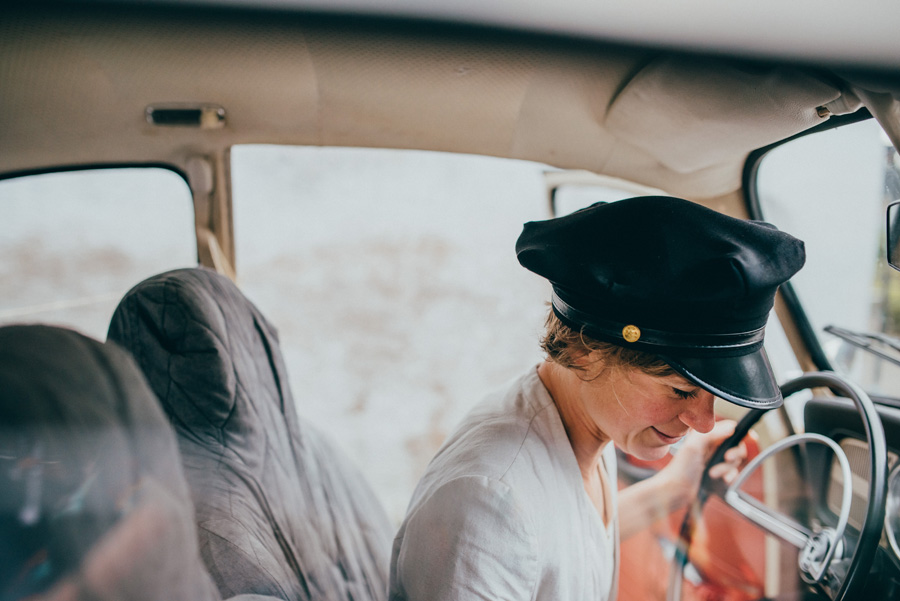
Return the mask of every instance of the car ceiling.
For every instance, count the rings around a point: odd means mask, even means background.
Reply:
[[[143,0],[144,4],[171,6],[217,6],[295,10],[312,10],[343,14],[401,17],[490,26],[589,39],[781,59],[822,60],[845,65],[895,67],[900,50],[895,24],[900,22],[900,4],[887,0],[861,0],[854,3],[832,4],[826,7],[818,0],[757,0],[753,2],[722,2],[718,0],[680,0],[662,3],[656,0],[555,0],[393,0],[378,2],[367,0]]]
[[[209,10],[204,7],[81,5],[65,4],[4,8],[0,23],[0,174],[56,167],[121,163],[166,163],[184,169],[193,156],[220,155],[234,144],[256,143],[409,148],[480,154],[540,161],[557,167],[585,169],[634,181],[695,199],[718,197],[740,189],[743,163],[749,152],[859,108],[861,99],[879,115],[896,111],[900,77],[900,59],[889,68],[874,58],[865,70],[858,64],[800,61],[776,63],[764,58],[677,52],[658,45],[640,45],[413,20],[351,18],[294,11]],[[225,127],[214,129],[153,126],[144,115],[148,105],[209,103],[226,109]]]

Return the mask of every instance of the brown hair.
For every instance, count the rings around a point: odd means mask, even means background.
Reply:
[[[623,347],[616,344],[597,340],[585,335],[582,330],[577,331],[563,323],[551,308],[545,323],[545,331],[541,341],[541,346],[549,360],[563,367],[585,372],[589,366],[599,361],[603,362],[605,368],[632,368],[654,376],[667,376],[676,373],[671,367],[656,355]],[[583,358],[593,353],[596,358],[586,365]]]

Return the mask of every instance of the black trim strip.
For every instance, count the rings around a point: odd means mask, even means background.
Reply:
[[[0,173],[0,181],[30,176],[57,173],[63,173],[94,170],[117,169],[138,169],[151,168],[162,169],[173,172],[186,182],[190,189],[190,185],[187,176],[182,170],[168,163],[156,162],[148,162],[146,163],[100,163],[45,167]]]
[[[643,327],[638,324],[627,324],[620,321],[600,318],[582,311],[570,305],[560,297],[557,291],[553,289],[551,299],[553,307],[559,316],[567,321],[578,324],[586,334],[602,339],[613,339],[622,346],[645,349],[656,353],[667,352],[697,351],[702,353],[724,351],[758,348],[763,343],[765,327],[761,327],[751,331],[722,333],[698,334],[667,332]],[[622,331],[627,327],[636,328],[637,339],[626,340]]]

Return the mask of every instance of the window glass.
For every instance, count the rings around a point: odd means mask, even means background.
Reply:
[[[794,140],[775,149],[762,160],[758,176],[758,192],[763,218],[806,241],[807,263],[792,281],[806,313],[832,366],[858,381],[872,394],[895,396],[900,388],[900,366],[878,355],[874,350],[900,360],[900,355],[891,349],[891,340],[899,336],[900,276],[886,265],[884,244],[885,208],[896,196],[892,183],[898,176],[897,155],[875,120],[867,120]]]
[[[518,265],[513,248],[524,221],[548,218],[542,164],[479,157],[407,151],[251,146],[232,149],[237,270],[240,287],[278,329],[299,413],[330,433],[363,469],[395,521],[400,522],[417,480],[440,445],[472,405],[541,359],[539,339],[549,300],[549,285]]]
[[[612,202],[638,196],[666,195],[662,190],[637,184],[609,176],[603,176],[584,171],[549,171],[545,172],[545,184],[548,190],[550,210],[554,216],[564,216],[598,202]]]
[[[196,245],[193,229],[193,213],[190,191],[184,180],[172,171],[155,168],[130,168],[75,171],[35,175],[0,181],[0,324],[19,323],[45,323],[70,327],[104,341],[109,320],[118,302],[131,287],[148,276],[173,268],[196,265]]]

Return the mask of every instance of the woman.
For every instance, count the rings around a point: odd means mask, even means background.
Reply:
[[[615,598],[618,540],[687,503],[696,493],[705,461],[734,425],[714,422],[713,401],[717,397],[749,408],[777,407],[783,402],[762,347],[764,329],[777,287],[799,270],[805,260],[803,243],[767,224],[733,219],[690,202],[670,197],[641,197],[607,204],[602,202],[562,218],[526,224],[517,244],[519,263],[552,283],[551,311],[543,343],[547,360],[475,408],[434,458],[416,490],[393,547],[390,594],[392,600],[508,599],[513,600],[591,600]],[[645,461],[661,458],[681,440],[685,441],[667,468],[616,495],[614,446]],[[711,474],[731,481],[744,454],[739,446]]]

